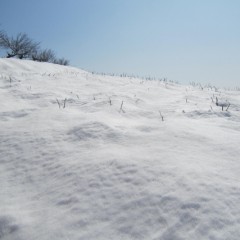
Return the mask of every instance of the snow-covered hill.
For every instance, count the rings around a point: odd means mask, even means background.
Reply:
[[[90,73],[70,67],[12,59],[0,59],[0,240],[54,240],[64,239],[68,240],[125,239],[174,240],[187,239],[191,240],[210,239],[240,240],[240,92],[185,86],[159,81],[148,81],[140,79],[103,76]],[[216,97],[218,101],[226,103],[223,112],[221,106],[215,105]]]

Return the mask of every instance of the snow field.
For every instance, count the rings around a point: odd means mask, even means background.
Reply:
[[[159,81],[143,81],[139,79],[103,76],[89,73],[78,69],[51,64],[0,58],[0,238],[5,240],[42,239],[157,239],[165,240],[196,239],[240,239],[240,193],[239,178],[240,164],[239,160],[240,152],[239,144],[240,136],[240,95],[238,91],[229,91],[185,86]],[[224,111],[212,101],[217,97],[221,101],[227,101],[231,104],[228,111]]]

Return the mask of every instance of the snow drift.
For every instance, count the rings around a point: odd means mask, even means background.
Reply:
[[[135,78],[102,76],[74,68],[45,63],[38,63],[26,60],[0,59],[0,239],[7,240],[88,239],[150,239],[154,240],[207,239],[240,239],[240,146],[240,91],[229,91],[189,86],[182,86],[162,81],[148,81]],[[221,101],[231,103],[227,112],[213,102],[217,98]]]

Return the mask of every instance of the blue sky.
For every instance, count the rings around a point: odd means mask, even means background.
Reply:
[[[210,83],[214,85],[230,87],[240,86],[240,0],[107,0],[22,0],[0,0],[0,28],[5,30],[10,35],[14,35],[20,32],[25,32],[36,41],[40,41],[43,48],[52,48],[59,57],[64,57],[70,60],[71,65],[92,71],[111,73],[125,73],[146,76],[164,77],[185,84],[193,81],[205,84]]]

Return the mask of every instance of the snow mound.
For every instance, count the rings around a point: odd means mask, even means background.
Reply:
[[[222,239],[240,240],[240,188],[239,184],[240,128],[240,91],[229,91],[178,85],[164,81],[149,81],[135,78],[115,77],[93,74],[76,68],[16,59],[0,59],[0,234],[0,239],[6,240],[91,239],[153,239],[173,240],[192,239]],[[230,103],[229,109],[218,107],[215,101],[217,96],[218,101]]]
[[[74,140],[79,141],[85,141],[89,140],[91,141],[96,140],[100,140],[113,142],[117,140],[119,138],[119,134],[113,129],[102,123],[98,122],[89,122],[76,127],[75,127],[68,132],[69,135],[73,137]]]

